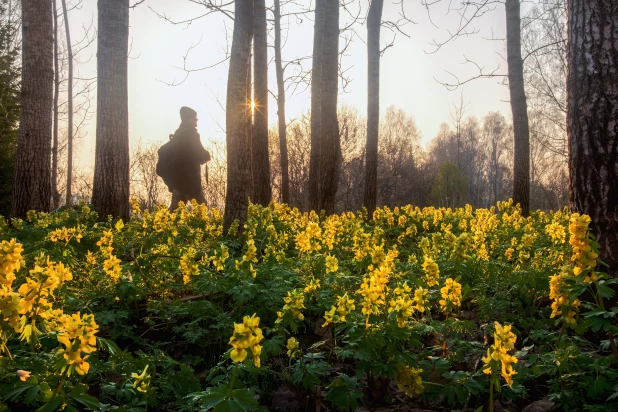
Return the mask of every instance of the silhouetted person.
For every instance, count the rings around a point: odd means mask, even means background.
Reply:
[[[199,134],[196,129],[198,120],[196,111],[188,107],[183,106],[180,110],[181,124],[172,137],[174,145],[174,163],[167,182],[169,189],[172,193],[172,198],[170,210],[175,210],[178,206],[178,202],[182,201],[186,203],[190,200],[194,199],[198,202],[205,203],[201,182],[201,165],[209,161],[211,157],[208,151],[204,149],[201,143]]]

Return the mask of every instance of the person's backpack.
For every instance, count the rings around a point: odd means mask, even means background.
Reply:
[[[158,151],[158,160],[156,166],[156,174],[161,177],[165,184],[170,188],[171,179],[173,172],[176,154],[176,148],[175,139],[173,139],[174,135],[169,135],[170,140],[161,146]]]

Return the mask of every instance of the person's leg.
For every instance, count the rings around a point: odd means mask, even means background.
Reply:
[[[182,193],[175,189],[173,189],[172,192],[172,198],[171,203],[169,208],[171,212],[172,211],[176,210],[178,206],[178,202],[182,199],[181,198]]]
[[[172,192],[172,201],[170,207],[170,211],[175,211],[178,207],[178,203],[182,201],[185,205],[191,200],[191,196],[189,195],[174,189]]]

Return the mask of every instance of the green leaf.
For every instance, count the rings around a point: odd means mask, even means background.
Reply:
[[[16,401],[21,394],[27,390],[31,389],[33,387],[37,385],[27,384],[22,384],[16,387],[8,393],[4,395],[4,399],[10,401]]]
[[[606,282],[601,281],[596,285],[598,294],[602,297],[606,299],[610,299],[614,294],[614,292],[612,288],[611,288],[605,284]]]
[[[93,411],[99,411],[102,409],[102,405],[97,398],[84,393],[80,393],[76,395],[70,395],[75,400],[88,408]]]
[[[34,386],[27,391],[25,399],[25,403],[27,404],[31,404],[35,399],[40,390],[39,386],[37,385],[38,386]]]
[[[52,400],[40,407],[37,411],[38,412],[53,412],[62,404],[64,399],[60,396],[55,396]]]
[[[121,350],[117,345],[116,343],[111,340],[106,339],[98,337],[97,338],[97,345],[99,348],[104,350],[112,355],[115,355],[121,352]]]

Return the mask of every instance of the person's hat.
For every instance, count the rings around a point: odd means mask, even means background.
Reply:
[[[189,107],[183,106],[180,110],[180,116],[182,121],[188,120],[193,118],[197,116],[197,112]]]

